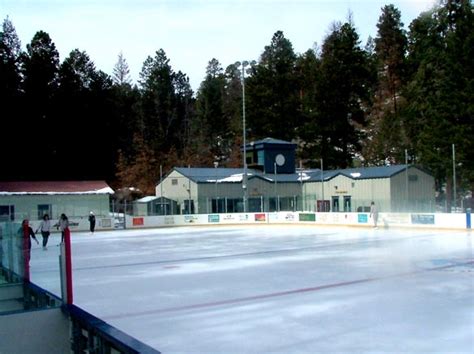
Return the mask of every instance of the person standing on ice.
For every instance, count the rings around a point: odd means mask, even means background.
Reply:
[[[37,239],[33,230],[29,224],[29,219],[24,219],[21,226],[18,231],[18,234],[20,238],[20,242],[19,247],[22,252],[23,260],[23,276],[28,282],[30,275],[29,268],[29,264],[31,256],[31,246],[32,248],[31,239],[32,237],[38,245],[40,243]]]
[[[95,229],[96,219],[94,213],[91,211],[88,219],[90,224],[90,231],[93,235]]]
[[[49,216],[50,215],[46,214],[43,216],[43,220],[40,223],[39,227],[37,228],[36,232],[37,234],[40,230],[43,240],[42,242],[43,250],[47,250],[47,246],[48,240],[50,233],[51,224],[50,221]]]
[[[377,227],[378,217],[378,211],[376,207],[374,202],[372,200],[370,208],[370,213],[369,217],[373,218],[374,228],[379,228]]]
[[[56,226],[61,232],[61,243],[65,242],[64,241],[64,239],[65,229],[67,229],[69,227],[69,223],[68,218],[64,213],[62,214],[61,214],[60,218]]]

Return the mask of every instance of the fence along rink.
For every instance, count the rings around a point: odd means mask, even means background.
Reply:
[[[126,216],[126,228],[148,228],[197,225],[264,224],[298,224],[321,225],[348,226],[373,227],[373,223],[369,213],[348,213],[343,212],[337,213],[297,212],[259,212],[255,213],[225,213],[158,216]],[[379,213],[378,226],[383,227],[441,228],[465,230],[470,228],[470,212],[463,214],[435,213]]]

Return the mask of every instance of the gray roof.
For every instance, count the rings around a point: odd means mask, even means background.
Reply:
[[[255,144],[253,145],[262,144],[271,144],[290,145],[296,145],[296,144],[286,141],[268,137],[260,140],[250,142],[246,145],[248,145]]]
[[[175,170],[193,181],[197,183],[241,183],[243,172],[243,168],[196,168],[176,167]],[[355,180],[360,179],[388,178],[405,171],[407,165],[394,165],[392,166],[366,167],[343,169],[323,171],[323,180],[327,181],[339,175],[342,175]],[[293,174],[279,174],[275,175],[270,173],[265,174],[261,171],[253,169],[247,169],[247,174],[249,179],[258,178],[271,182],[295,183],[306,182],[317,182],[321,181],[321,169],[311,169],[298,171]]]

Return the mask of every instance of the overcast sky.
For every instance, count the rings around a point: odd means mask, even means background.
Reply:
[[[136,81],[147,56],[153,56],[158,49],[164,49],[174,71],[180,70],[189,76],[192,88],[196,91],[204,77],[207,63],[215,57],[224,67],[239,60],[258,60],[265,46],[269,44],[274,33],[279,30],[283,31],[286,38],[290,40],[296,53],[303,53],[316,43],[320,45],[329,31],[330,25],[336,21],[345,21],[351,11],[362,43],[366,42],[368,36],[376,37],[376,26],[383,6],[392,3],[400,10],[405,27],[422,12],[431,8],[435,0],[404,0],[400,1],[360,0],[95,0],[0,0],[0,17],[2,22],[8,16],[13,23],[24,48],[39,29],[49,33],[59,52],[62,60],[75,48],[86,51],[98,69],[111,74],[119,53],[122,52],[129,65],[132,79]]]

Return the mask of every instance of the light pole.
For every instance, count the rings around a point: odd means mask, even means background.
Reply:
[[[323,160],[321,157],[320,161],[321,167],[321,180],[322,198],[322,210],[323,212],[327,211],[325,209],[324,190],[324,186],[323,169]]]
[[[408,198],[409,200],[408,184],[409,180],[408,175],[408,153],[406,148],[405,150],[405,166],[406,164],[405,171],[405,181],[406,187],[405,185],[406,192],[405,190],[406,196],[406,204],[407,210],[406,208],[405,212],[409,211],[408,209],[409,203]]]
[[[245,214],[248,208],[247,207],[248,198],[247,193],[247,174],[246,151],[246,122],[245,99],[245,67],[249,65],[249,61],[243,61],[242,63],[238,62],[234,65],[237,67],[241,66],[241,73],[242,95],[242,121],[243,129],[242,127],[243,139],[243,175],[242,179],[243,197],[243,210]]]
[[[452,144],[452,157],[453,163],[453,190],[454,208],[454,212],[458,211],[457,210],[457,199],[456,180],[456,172],[455,153],[455,144]]]

